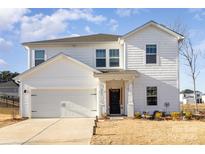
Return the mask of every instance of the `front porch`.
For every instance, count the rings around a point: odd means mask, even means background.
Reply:
[[[97,104],[98,110],[97,108],[98,113],[97,113],[99,117],[101,117],[107,115],[111,116],[120,115],[125,115],[129,117],[134,117],[134,111],[133,90],[133,84],[134,80],[137,76],[137,72],[136,71],[128,70],[119,70],[113,71],[102,71],[102,73],[95,73],[94,76],[99,79],[97,90]]]

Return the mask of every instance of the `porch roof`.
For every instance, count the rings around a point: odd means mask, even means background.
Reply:
[[[120,69],[115,70],[111,69],[113,70],[99,70],[102,72],[98,73],[94,73],[94,77],[96,77],[102,80],[132,80],[138,76],[140,74],[135,70],[125,70],[121,69],[119,70]]]

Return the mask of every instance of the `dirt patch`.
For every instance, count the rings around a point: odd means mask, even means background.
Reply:
[[[98,122],[98,126],[96,131],[97,135],[92,136],[91,144],[107,144],[105,145],[112,144],[129,144],[148,145],[152,144],[157,145],[165,145],[169,144],[173,145],[190,144],[205,144],[205,122],[199,121],[153,121],[147,120],[127,119],[122,120],[107,120],[100,122]]]
[[[19,113],[19,108],[17,107],[9,107],[0,105],[0,121],[11,120],[12,119],[16,119],[20,118]]]

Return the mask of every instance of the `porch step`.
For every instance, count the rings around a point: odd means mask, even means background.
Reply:
[[[113,117],[109,117],[110,120],[123,120],[125,118],[122,116],[117,116]]]

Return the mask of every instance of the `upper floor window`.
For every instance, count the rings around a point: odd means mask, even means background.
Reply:
[[[109,52],[109,63],[110,67],[119,67],[119,49],[110,49]]]
[[[45,51],[43,50],[35,50],[35,66],[36,66],[44,62],[45,60]]]
[[[106,50],[104,49],[97,49],[96,52],[96,67],[106,67]]]
[[[157,46],[155,45],[146,45],[146,64],[156,64],[157,62]]]
[[[147,105],[157,105],[157,87],[147,87]]]

